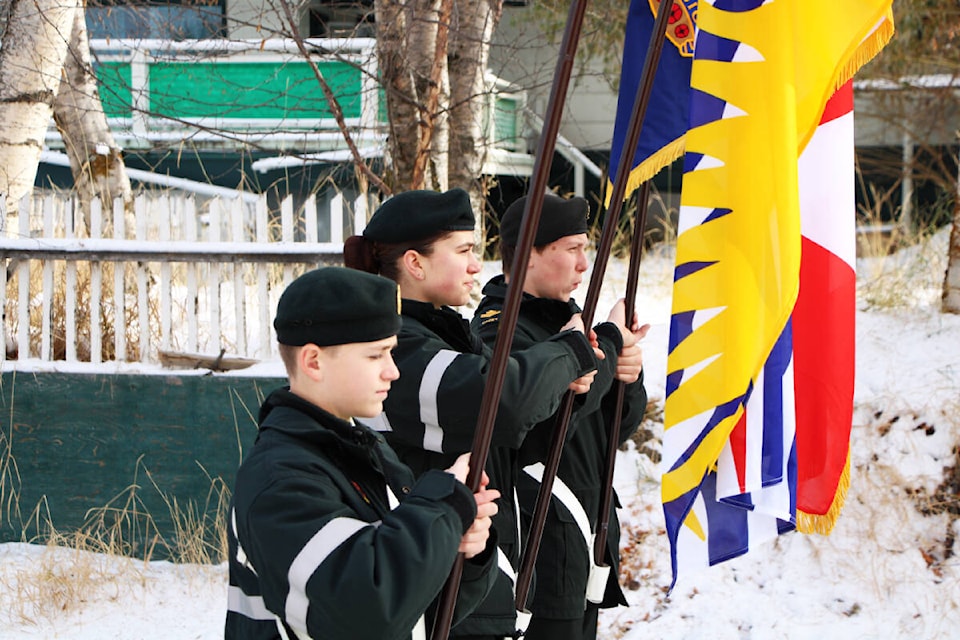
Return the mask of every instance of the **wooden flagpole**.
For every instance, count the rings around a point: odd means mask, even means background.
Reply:
[[[466,481],[467,486],[474,492],[478,490],[489,451],[491,438],[512,345],[520,305],[527,266],[540,218],[565,100],[588,0],[572,0],[569,11],[553,80],[545,119],[534,161],[533,176],[521,223],[518,242],[511,272],[514,276],[508,285],[505,304],[500,321],[489,373],[482,400],[476,433],[472,444],[470,468]],[[464,554],[459,554],[441,594],[431,636],[432,640],[446,640],[449,635],[456,599],[463,570]]]
[[[610,520],[609,515],[612,501],[614,472],[621,428],[621,413],[624,399],[625,383],[616,379],[615,386],[615,403],[609,427],[603,490],[596,519],[593,555],[596,566],[605,566],[605,556]],[[650,180],[641,185],[638,198],[638,205],[632,241],[625,296],[625,316],[629,327],[635,311],[635,300],[638,286],[639,270],[642,254],[650,188]]]
[[[547,511],[572,410],[574,394],[568,391],[558,412],[550,449],[544,464],[545,468],[533,514],[527,544],[524,551],[517,580],[516,603],[518,611],[525,608],[533,570],[543,532]],[[632,155],[637,146],[665,38],[666,30],[674,0],[662,0],[649,43],[629,125],[622,156],[632,159]],[[600,243],[582,313],[584,327],[591,327],[603,278],[608,261],[625,193],[630,163],[621,160],[610,201],[610,208],[605,214]]]

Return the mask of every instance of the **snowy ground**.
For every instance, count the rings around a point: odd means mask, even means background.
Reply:
[[[954,450],[960,442],[960,317],[939,314],[939,290],[947,241],[943,232],[929,246],[896,259],[866,261],[857,268],[875,284],[861,287],[858,316],[856,406],[853,429],[851,489],[836,529],[830,537],[790,534],[741,558],[697,574],[683,576],[669,597],[670,564],[659,501],[659,470],[635,448],[621,454],[615,481],[624,506],[625,581],[631,606],[601,614],[601,639],[732,639],[951,638],[960,636],[960,563],[954,553],[960,526],[945,509],[957,510],[957,495],[934,497],[947,469],[959,464]],[[221,636],[227,584],[225,566],[189,566],[122,560],[101,555],[19,544],[0,544],[0,638],[141,639],[215,638]],[[644,342],[646,377],[650,398],[663,398],[669,313],[671,258],[653,253],[645,257],[637,308],[642,320],[654,325]],[[615,260],[610,264],[598,312],[598,321],[623,289],[625,265]],[[485,266],[484,277],[498,269],[492,264]],[[889,300],[884,307],[871,305],[880,299]]]

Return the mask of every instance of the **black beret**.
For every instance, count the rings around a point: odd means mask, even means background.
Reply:
[[[469,196],[465,190],[456,188],[442,193],[428,190],[417,190],[400,193],[386,200],[376,211],[364,230],[362,235],[368,240],[392,244],[418,241],[445,231],[474,230],[475,222]]]
[[[399,293],[397,284],[389,279],[357,270],[340,267],[325,267],[305,273],[292,282],[281,295],[278,305],[274,325],[279,343],[294,346],[300,346],[310,343],[322,346],[375,341],[395,335],[400,330]]]
[[[587,219],[590,208],[586,199],[578,197],[567,199],[548,193],[544,197],[540,219],[534,241],[534,246],[543,246],[564,237],[588,232]],[[528,196],[523,196],[508,207],[500,222],[500,234],[501,242],[509,246],[517,247],[522,219]]]

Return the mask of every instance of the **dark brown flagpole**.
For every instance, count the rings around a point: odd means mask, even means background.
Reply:
[[[591,327],[602,282],[622,208],[633,150],[636,149],[664,42],[666,30],[674,0],[662,0],[649,43],[629,125],[608,210],[604,218],[602,234],[582,313],[584,327]],[[544,463],[545,467],[517,580],[516,597],[517,610],[524,610],[537,554],[542,537],[547,511],[572,410],[574,393],[568,391],[558,412],[550,449]]]
[[[613,489],[613,479],[620,436],[625,386],[624,382],[615,380],[615,403],[609,426],[603,489],[596,520],[593,555],[596,566],[604,566],[610,519],[609,515],[612,501]],[[650,181],[645,181],[640,188],[638,199],[638,206],[632,240],[625,296],[625,315],[628,325],[632,322],[635,309],[635,300],[638,286],[639,268],[641,262],[650,188]]]
[[[470,468],[466,481],[467,486],[474,492],[478,490],[489,451],[491,438],[512,345],[529,257],[540,218],[565,100],[587,4],[587,0],[572,0],[569,11],[553,80],[545,119],[534,161],[533,177],[523,215],[505,303],[500,321],[489,373],[484,390],[476,432],[472,446]],[[459,554],[441,594],[431,636],[431,640],[444,640],[448,638],[463,568],[464,556]]]

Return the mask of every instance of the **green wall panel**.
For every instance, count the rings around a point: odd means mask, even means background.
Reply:
[[[326,118],[332,115],[311,67],[304,62],[269,63],[169,62],[151,64],[149,72],[151,111],[162,115],[186,118],[210,117],[244,119],[265,118]],[[344,62],[321,62],[318,66],[326,82],[330,85],[346,117],[359,117],[361,109],[361,75],[358,69]]]
[[[0,463],[3,503],[0,513],[0,541],[19,540],[31,511],[45,500],[53,526],[60,531],[73,531],[82,525],[90,509],[102,508],[118,495],[124,495],[136,481],[138,497],[166,540],[172,539],[174,529],[167,501],[177,500],[178,505],[203,507],[214,484],[210,478],[220,478],[231,490],[235,472],[244,451],[252,445],[256,435],[255,420],[262,397],[285,383],[284,379],[225,376],[199,376],[93,375],[53,373],[26,374],[5,372],[0,379]],[[7,503],[14,491],[18,493],[19,518]],[[27,527],[28,534],[36,531],[36,526]]]
[[[496,142],[499,144],[514,145],[517,141],[518,134],[517,127],[518,107],[516,99],[508,99],[498,97],[495,101],[494,113]]]
[[[104,110],[107,117],[131,117],[132,107],[131,80],[131,71],[129,63],[123,62],[105,62],[96,64],[95,69],[99,84],[99,93]]]

